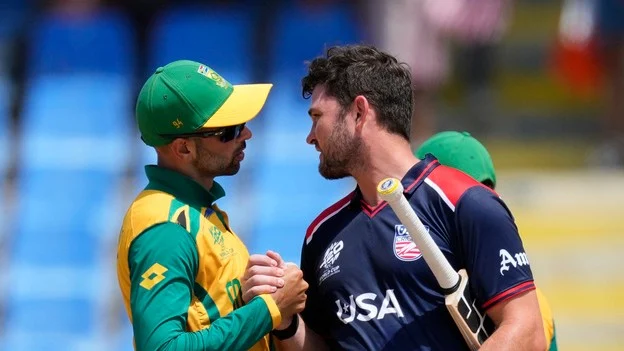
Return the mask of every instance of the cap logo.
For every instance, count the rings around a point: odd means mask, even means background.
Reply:
[[[215,81],[216,85],[222,88],[226,88],[227,86],[227,82],[217,73],[215,71],[204,65],[200,65],[197,72],[214,81]]]
[[[178,118],[176,120],[172,122],[172,125],[176,128],[178,129],[182,127],[183,126],[183,122]]]

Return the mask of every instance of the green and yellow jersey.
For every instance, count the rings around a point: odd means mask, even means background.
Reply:
[[[155,166],[146,166],[149,184],[132,203],[124,219],[118,244],[117,273],[127,312],[133,325],[135,349],[142,350],[269,350],[274,348],[269,334],[281,321],[281,315],[271,295],[261,295],[244,304],[241,297],[241,280],[249,258],[248,250],[229,226],[227,215],[215,205],[214,201],[226,194],[217,182],[209,191],[191,179],[179,173]]]
[[[544,330],[545,335],[547,343],[547,350],[552,351],[557,351],[556,335],[554,321],[552,311],[548,302],[545,296],[542,291],[538,288],[536,288],[536,292],[542,318]]]

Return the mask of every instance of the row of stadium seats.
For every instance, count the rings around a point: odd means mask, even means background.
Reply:
[[[254,54],[255,23],[253,15],[247,8],[234,5],[222,7],[196,5],[175,6],[160,13],[153,21],[148,34],[148,62],[142,63],[138,73],[141,78],[152,73],[156,67],[176,59],[185,54],[204,62],[235,81],[239,78],[246,79],[252,75]],[[27,75],[34,75],[91,72],[131,75],[136,67],[135,37],[134,28],[125,13],[110,8],[88,16],[73,17],[53,12],[42,14],[28,33],[28,54]],[[280,6],[272,21],[272,37],[268,42],[270,71],[282,74],[300,74],[305,72],[304,61],[321,53],[324,46],[342,42],[346,37],[354,42],[363,41],[366,36],[365,31],[359,27],[351,7],[345,4],[305,8],[293,4]]]
[[[151,34],[147,63],[137,65],[133,31],[121,12],[107,11],[92,17],[72,20],[53,14],[44,15],[30,34],[25,97],[17,141],[11,150],[8,128],[0,127],[0,160],[0,172],[6,173],[10,153],[18,151],[14,211],[0,223],[8,234],[8,282],[3,293],[6,315],[1,327],[0,349],[91,350],[102,328],[102,307],[115,284],[111,252],[125,207],[143,184],[142,165],[154,162],[154,152],[140,144],[132,123],[132,107],[137,85],[158,66],[180,58],[188,58],[207,63],[234,83],[250,81],[253,74],[252,27],[247,13],[241,9],[186,7],[164,12],[155,22]],[[275,87],[261,116],[250,125],[254,133],[245,167],[250,170],[251,188],[246,192],[238,190],[235,176],[223,180],[229,195],[221,206],[230,212],[235,227],[250,228],[245,235],[251,252],[278,249],[288,260],[297,261],[306,225],[325,207],[345,193],[345,182],[325,182],[317,173],[318,158],[314,148],[304,143],[308,128],[307,103],[300,95],[299,79],[305,71],[304,61],[320,54],[327,44],[359,42],[364,38],[348,7],[337,6],[310,12],[291,6],[277,15],[271,72],[267,75]],[[8,100],[2,102],[9,85],[0,79],[0,123],[8,125]],[[129,168],[135,180],[127,192],[126,173]],[[121,332],[126,347],[131,348],[128,329]],[[104,344],[101,349],[120,349]],[[101,342],[113,342],[113,338],[104,338]],[[8,206],[3,195],[1,206]]]

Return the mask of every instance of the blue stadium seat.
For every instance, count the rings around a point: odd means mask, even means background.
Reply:
[[[323,53],[325,48],[332,45],[358,43],[364,40],[365,35],[356,20],[353,6],[347,2],[339,4],[317,5],[308,8],[294,2],[289,5],[283,6],[277,14],[274,27],[275,38],[270,49],[272,54],[271,61],[273,78],[282,83],[294,82],[298,87],[300,79],[306,71],[306,62]]]
[[[34,0],[3,0],[0,9],[0,18],[3,18],[0,22],[0,40],[11,37],[16,34],[19,29],[23,24],[27,14],[33,4]]]
[[[299,118],[303,121],[299,127],[293,124],[290,129],[269,125],[265,131],[256,138],[262,149],[255,172],[254,186],[256,210],[256,219],[250,246],[250,252],[263,252],[269,249],[277,250],[286,258],[299,263],[299,255],[305,232],[308,226],[321,211],[341,198],[354,188],[354,181],[347,179],[330,181],[323,178],[318,172],[319,156],[314,147],[305,143],[310,122],[306,116],[290,116],[294,119]],[[272,103],[266,112],[271,118],[280,113],[288,113],[286,109],[281,109]]]
[[[103,245],[102,235],[117,234],[121,219],[115,209],[130,157],[131,147],[134,70],[134,38],[129,23],[118,12],[101,12],[90,17],[68,19],[54,13],[45,14],[35,25],[28,42],[27,80],[19,140],[20,157],[17,166],[15,214],[11,218],[7,260],[10,283],[6,288],[6,315],[2,325],[6,338],[0,342],[0,346],[12,350],[40,349],[51,350],[100,350],[91,343],[97,332],[99,317],[96,312],[103,289],[97,289],[110,280],[100,267]]]
[[[38,77],[31,80],[27,89],[22,118],[21,167],[32,168],[48,167],[74,169],[100,169],[116,173],[123,173],[130,154],[129,144],[132,133],[132,86],[128,80],[123,77],[108,75],[73,74],[65,76],[54,76]]]
[[[306,144],[304,133],[292,133],[267,130],[266,136],[270,137],[272,142],[265,142],[264,154],[261,167],[256,170],[255,187],[255,198],[251,198],[256,205],[254,231],[249,244],[250,252],[264,252],[268,249],[277,250],[286,259],[298,263],[301,246],[307,227],[321,211],[343,197],[354,188],[354,181],[347,179],[330,181],[322,178],[318,172],[318,154],[314,147]]]
[[[71,17],[53,12],[43,13],[29,34],[27,68],[28,80],[22,120],[22,159],[19,167],[25,169],[49,167],[71,169],[101,169],[122,173],[126,165],[122,162],[130,154],[127,143],[132,129],[131,116],[133,105],[132,101],[135,65],[134,36],[131,25],[122,13],[114,11],[104,11],[81,17]]]
[[[307,145],[305,140],[312,123],[307,114],[310,102],[302,98],[300,80],[306,72],[305,62],[321,54],[327,46],[361,42],[364,36],[356,21],[351,7],[344,4],[323,6],[313,9],[299,7],[295,4],[283,7],[277,16],[274,32],[276,37],[272,44],[271,77],[274,87],[264,111],[265,130],[257,137],[263,149],[255,180],[257,217],[250,245],[250,252],[262,252],[269,248],[279,251],[285,259],[298,262],[306,229],[315,217],[324,209],[341,198],[354,188],[353,180],[327,181],[318,174],[318,155],[313,146]]]
[[[103,236],[117,233],[101,233],[112,229],[106,223],[121,224],[121,218],[112,218],[108,207],[115,205],[114,198],[120,187],[121,179],[117,176],[94,170],[73,171],[63,170],[40,170],[19,176],[17,183],[17,210],[12,223],[14,237],[11,243],[11,261],[16,264],[62,265],[67,264],[79,266],[92,265],[97,263],[98,243]]]
[[[274,28],[275,38],[270,49],[271,56],[270,63],[270,80],[274,85],[268,107],[266,123],[281,126],[289,129],[295,126],[308,125],[307,114],[308,102],[303,100],[301,92],[301,78],[306,74],[307,68],[305,63],[322,54],[327,47],[339,44],[350,44],[362,42],[366,38],[355,17],[353,8],[347,4],[329,5],[321,5],[312,9],[306,8],[293,4],[289,6],[284,6],[277,15]]]
[[[95,246],[93,240],[101,235],[103,216],[112,213],[106,210],[111,204],[127,169],[130,155],[131,135],[130,99],[131,91],[130,84],[124,77],[104,75],[73,74],[71,75],[38,77],[32,78],[26,92],[22,120],[17,180],[17,214],[13,226],[18,233],[14,242],[13,260],[47,264],[67,262],[84,264],[93,260],[92,251]],[[24,220],[24,214],[38,213]]]
[[[9,263],[13,270],[22,267],[49,267],[63,269],[70,267],[93,267],[97,264],[102,236],[115,227],[113,234],[118,230],[121,219],[109,217],[122,181],[127,167],[130,141],[130,87],[123,77],[98,74],[74,74],[68,75],[33,77],[27,89],[23,114],[20,143],[21,156],[18,162],[18,171],[16,183],[16,212],[12,218]],[[14,305],[16,315],[29,314],[26,303]]]
[[[252,73],[253,56],[251,39],[253,28],[250,12],[241,7],[225,7],[196,5],[175,7],[163,13],[155,22],[149,43],[149,70],[145,72],[146,76],[150,74],[157,68],[175,60],[186,59],[202,62],[212,68],[234,84],[247,82]]]
[[[27,76],[33,76],[51,74],[84,73],[102,73],[122,75],[130,78],[135,68],[135,39],[130,22],[121,12],[111,11],[98,12],[86,17],[79,17],[73,18],[54,12],[44,13],[37,21],[29,37],[27,68]]]
[[[88,335],[93,333],[93,321],[96,317],[94,314],[95,310],[92,305],[93,302],[86,299],[63,299],[59,298],[23,299],[17,297],[13,300],[9,300],[7,305],[6,326],[8,332],[15,331],[16,333],[20,331],[35,331],[57,334]],[[20,308],[11,308],[16,306]]]
[[[146,165],[155,165],[157,162],[157,156],[154,148],[150,147],[143,143],[140,139],[140,134],[137,134],[135,138],[137,147],[138,153],[137,161],[133,168],[135,179],[134,183],[135,193],[137,193],[145,187],[148,181],[144,170]]]
[[[10,70],[10,66],[13,58],[13,50],[14,46],[17,42],[17,37],[24,28],[27,19],[34,0],[2,0],[0,7],[0,76]]]
[[[93,341],[71,335],[64,335],[41,333],[33,332],[31,333],[15,334],[7,335],[6,340],[0,339],[0,351],[28,351],[35,350],[58,351],[89,351],[112,350],[115,348],[103,348],[98,345],[93,345]]]
[[[132,326],[129,321],[127,316],[124,311],[123,319],[123,323],[120,329],[114,339],[115,347],[111,349],[122,351],[134,351],[133,344],[133,330]]]
[[[65,350],[99,350],[93,342],[101,334],[102,328],[107,322],[107,312],[104,306],[98,302],[103,292],[111,291],[111,282],[105,269],[82,266],[42,266],[22,264],[11,264],[6,271],[11,283],[6,287],[7,293],[4,303],[5,313],[0,325],[4,332],[5,340],[0,340],[0,345],[5,344],[7,350],[29,350],[34,349],[57,350],[61,340],[67,344]],[[41,345],[40,341],[50,341],[50,346]],[[84,348],[90,344],[91,348]]]

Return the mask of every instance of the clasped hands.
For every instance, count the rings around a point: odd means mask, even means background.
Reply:
[[[284,329],[289,326],[293,317],[304,309],[307,296],[306,291],[308,287],[308,283],[303,279],[303,273],[296,264],[290,262],[286,263],[277,252],[269,251],[265,255],[255,254],[250,256],[245,272],[242,279],[242,298],[245,303],[249,302],[253,297],[263,294],[270,294],[276,303],[280,311],[282,318],[282,323],[275,329],[279,330]]]

